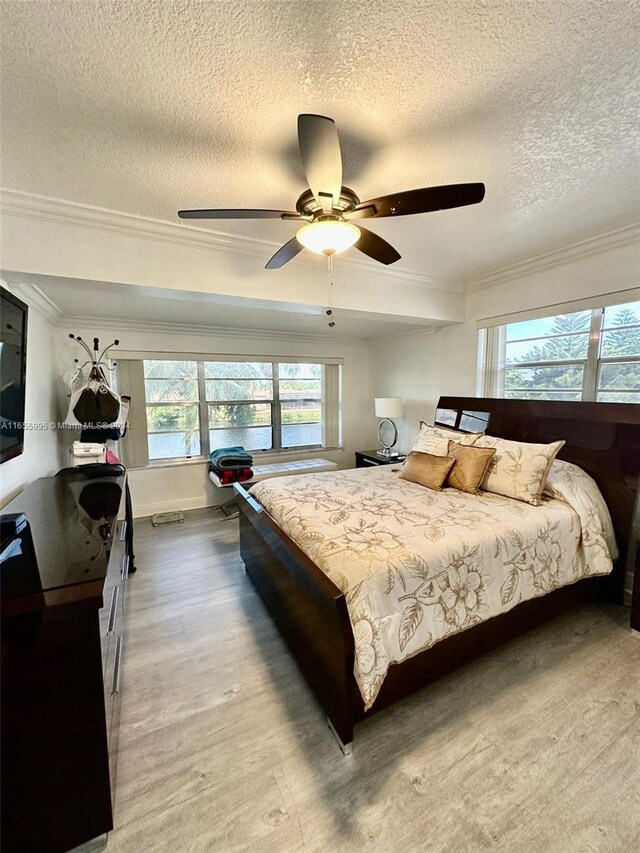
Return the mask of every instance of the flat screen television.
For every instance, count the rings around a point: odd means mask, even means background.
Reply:
[[[28,306],[4,288],[0,288],[0,464],[23,453],[24,441],[27,324]]]

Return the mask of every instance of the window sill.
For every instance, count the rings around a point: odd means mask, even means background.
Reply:
[[[306,456],[310,457],[327,452],[345,451],[343,446],[336,446],[332,447],[323,447],[303,448],[298,450],[292,449],[282,449],[266,451],[256,451],[254,455],[254,462],[257,464],[269,464],[270,459],[283,459],[283,457],[293,457],[297,458]],[[191,459],[180,459],[151,461],[147,466],[135,468],[129,468],[128,471],[145,471],[168,468],[209,464],[208,458],[200,457]]]

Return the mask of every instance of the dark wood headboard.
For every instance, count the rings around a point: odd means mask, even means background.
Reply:
[[[567,441],[557,457],[582,467],[596,481],[609,507],[621,554],[612,581],[618,590],[622,588],[634,515],[638,511],[638,494],[640,482],[640,405],[619,403],[558,402],[553,401],[458,397],[440,397],[435,419],[436,423],[470,431],[475,429],[497,437],[528,442],[547,443],[562,439]]]

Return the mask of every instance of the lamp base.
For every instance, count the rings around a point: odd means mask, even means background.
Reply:
[[[378,429],[378,437],[381,445],[381,449],[377,451],[377,455],[383,457],[388,458],[394,455],[399,455],[396,453],[392,453],[391,448],[396,444],[398,436],[397,429],[393,421],[387,418],[383,418],[380,422]],[[386,425],[390,425],[393,431],[393,440],[391,443],[387,443],[383,440],[382,435],[383,427]]]

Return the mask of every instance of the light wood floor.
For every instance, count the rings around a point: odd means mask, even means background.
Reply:
[[[152,527],[148,519],[136,523],[138,573],[131,578],[127,601],[127,637],[114,831],[108,836],[107,853],[175,853],[203,851],[414,851],[597,852],[636,853],[640,850],[640,643],[627,628],[628,610],[591,606],[562,617],[356,727],[353,755],[344,759],[328,730],[324,718],[239,564],[237,521],[218,522],[218,513],[203,510],[187,513],[185,523]]]

